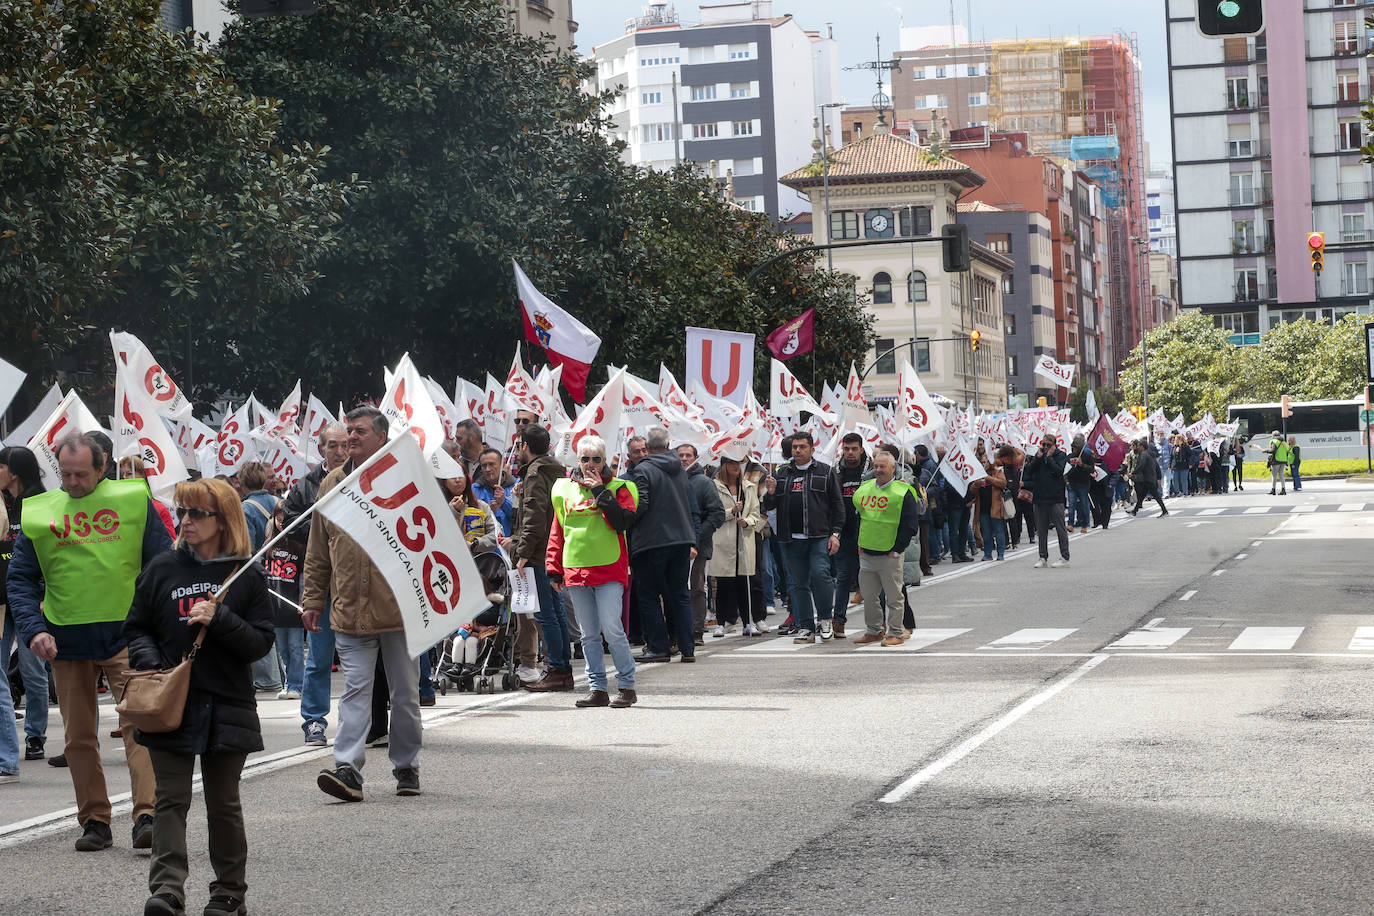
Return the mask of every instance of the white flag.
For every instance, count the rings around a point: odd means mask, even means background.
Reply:
[[[216,441],[216,447],[214,453],[215,468],[207,476],[223,475],[232,476],[249,457],[249,447],[250,427],[249,418],[250,404],[244,403],[235,411],[231,411],[222,423]],[[202,460],[202,472],[206,474],[206,466]]]
[[[548,414],[548,406],[539,387],[521,364],[519,344],[517,344],[512,364],[505,384],[506,406],[509,411],[523,410],[533,413],[539,419],[546,419]]]
[[[442,422],[430,396],[428,386],[406,353],[391,375],[390,383],[378,407],[389,422],[388,439],[394,439],[409,431],[414,436],[434,475],[446,479],[467,475],[443,449],[445,435]]]
[[[128,367],[130,384],[140,389],[152,402],[158,414],[180,420],[191,415],[192,405],[168,374],[158,363],[144,344],[133,334],[111,331],[110,336],[116,362]]]
[[[1034,374],[1048,378],[1058,386],[1067,388],[1072,387],[1072,382],[1076,367],[1072,364],[1062,365],[1054,360],[1050,355],[1044,354],[1039,359],[1033,370]]]
[[[597,435],[606,442],[608,452],[614,451],[619,436],[620,420],[624,395],[624,369],[617,371],[600,391],[588,400],[571,426],[567,434],[559,444],[559,453],[554,458],[564,464],[574,463],[577,455],[577,445],[585,435]]]
[[[1095,422],[1100,414],[1100,411],[1096,403],[1095,395],[1092,389],[1089,389],[1086,394],[1085,409],[1089,426]]]
[[[842,393],[842,420],[846,425],[859,424],[871,424],[872,420],[863,391],[862,383],[855,364],[851,360],[851,367],[846,386]]]
[[[27,375],[24,371],[0,358],[0,416],[4,413],[21,387]]]
[[[26,445],[38,430],[41,424],[47,420],[57,408],[63,399],[63,394],[59,386],[54,384],[30,415],[22,422],[13,428],[4,441],[4,445]]]
[[[154,497],[165,503],[171,503],[176,484],[187,479],[188,475],[181,453],[158,413],[152,398],[131,378],[129,367],[121,363],[116,355],[115,364],[116,378],[115,425],[114,432],[115,458],[138,457],[143,461],[145,478]]]
[[[400,609],[410,655],[415,658],[488,606],[484,587],[457,522],[414,437],[402,435],[393,438],[317,503],[316,509],[360,545],[386,581]]]
[[[961,438],[947,451],[944,459],[939,466],[939,470],[951,484],[962,496],[966,495],[969,484],[986,476],[985,470],[977,458],[974,449],[967,440]]]
[[[908,442],[915,436],[929,433],[940,425],[943,415],[921,382],[918,374],[909,361],[904,360],[899,371],[898,386],[898,407],[896,416],[903,441]]]
[[[431,377],[425,376],[424,381],[435,409],[440,418],[446,439],[451,440],[455,438],[455,426],[463,417],[459,417],[459,409],[452,401],[443,387]]]
[[[769,409],[779,416],[797,416],[803,411],[816,415],[823,422],[835,423],[836,417],[832,414],[826,414],[807,390],[782,362],[772,358],[771,363],[771,389]]]
[[[56,453],[56,447],[63,437],[72,433],[81,433],[100,430],[99,423],[75,392],[71,390],[59,403],[28,441],[27,446],[37,458],[45,487],[50,490],[61,488],[61,472]]]

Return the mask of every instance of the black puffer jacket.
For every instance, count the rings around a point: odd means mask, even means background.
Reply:
[[[173,732],[154,734],[136,733],[139,744],[173,753],[195,755],[209,751],[247,753],[263,749],[250,665],[267,654],[274,642],[273,608],[262,573],[253,566],[232,584],[209,626],[208,632],[192,666],[186,710],[181,727]],[[205,563],[186,545],[160,555],[147,564],[137,581],[132,606],[124,625],[131,669],[144,670],[172,667],[189,651],[200,628],[183,623],[195,603],[209,599],[243,559],[224,557]]]
[[[283,526],[288,526],[308,510],[316,501],[321,483],[328,472],[324,462],[320,462],[292,486],[284,500]],[[310,525],[305,522],[293,531],[299,541],[308,542]]]
[[[697,540],[690,509],[691,498],[686,475],[677,454],[665,451],[651,454],[637,462],[627,478],[636,485],[639,502],[629,547],[632,558],[650,550],[668,546],[695,545]]]

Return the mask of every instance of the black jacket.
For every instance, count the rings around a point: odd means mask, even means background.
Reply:
[[[792,492],[798,484],[805,495],[803,507],[804,531],[795,533],[804,534],[808,539],[840,535],[846,519],[838,478],[830,466],[813,459],[805,471],[800,470],[790,463],[780,466],[775,473],[776,486],[774,492],[763,497],[763,509],[767,511],[776,508],[778,525],[777,536],[785,540],[792,537],[790,513],[784,496]]]
[[[167,733],[135,735],[141,745],[174,753],[190,755],[213,751],[246,753],[264,749],[256,709],[251,664],[267,654],[274,643],[273,609],[263,576],[254,565],[232,584],[208,628],[208,633],[192,665],[185,716],[180,729]],[[149,562],[137,580],[132,607],[124,625],[131,669],[140,670],[167,668],[177,664],[190,649],[200,628],[182,622],[196,602],[210,598],[243,558],[222,558],[203,563],[190,547],[184,546],[164,553]]]
[[[676,454],[668,451],[652,453],[636,463],[628,476],[637,488],[639,503],[629,543],[632,558],[648,550],[669,546],[695,545],[697,540],[690,509],[690,495],[684,470]]]
[[[1067,484],[1077,487],[1089,487],[1093,482],[1093,470],[1097,462],[1095,454],[1089,449],[1084,447],[1075,456],[1079,461],[1079,465],[1066,465],[1065,478]]]
[[[689,508],[696,537],[696,547],[698,551],[698,559],[710,559],[713,552],[713,534],[724,524],[726,519],[723,504],[714,484],[698,463],[687,471],[687,480],[691,498],[689,504]]]
[[[10,525],[9,530],[0,536],[0,604],[8,606],[8,600],[5,581],[13,551],[15,542],[21,533],[22,502],[29,497],[45,492],[40,484],[22,492],[18,498],[12,498],[5,490],[4,501]]]
[[[1068,456],[1061,450],[1057,449],[1047,456],[1041,456],[1038,452],[1027,460],[1023,476],[1023,485],[1034,493],[1034,505],[1063,504],[1066,498],[1064,472]]]
[[[317,501],[319,486],[328,472],[323,461],[293,485],[284,500],[283,507],[283,526],[288,526],[308,510]],[[292,537],[303,543],[307,543],[311,525],[304,523],[293,531]]]
[[[1157,484],[1160,478],[1160,467],[1158,461],[1152,452],[1147,449],[1136,455],[1136,465],[1132,477],[1133,483],[1147,484],[1151,486]]]
[[[842,460],[835,467],[845,513],[845,521],[841,533],[844,538],[856,538],[858,534],[858,517],[852,501],[852,497],[864,480],[868,467],[867,457],[861,454],[859,466],[850,469]]]

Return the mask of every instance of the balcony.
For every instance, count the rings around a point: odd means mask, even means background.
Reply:
[[[1272,237],[1264,238],[1232,238],[1232,256],[1255,256],[1272,254],[1274,250],[1274,241]]]
[[[1308,90],[1308,105],[1342,105],[1359,106],[1363,104],[1366,88],[1358,85],[1344,84],[1337,84],[1331,88],[1329,93],[1310,88]]]
[[[1260,302],[1273,297],[1267,284],[1245,283],[1241,282],[1234,286],[1233,302]]]
[[[1312,186],[1312,196],[1314,201],[1360,201],[1370,199],[1374,194],[1371,190],[1371,182],[1367,181],[1344,182],[1330,183]]]
[[[1226,145],[1226,159],[1241,159],[1259,157],[1266,157],[1270,155],[1270,146],[1269,141],[1250,139],[1242,140],[1227,140]]]
[[[1231,188],[1229,198],[1231,207],[1252,207],[1257,205],[1258,195],[1254,188]]]
[[[1336,38],[1330,41],[1306,41],[1306,54],[1307,58],[1354,57],[1368,53],[1371,49],[1370,37],[1361,35],[1353,38]]]

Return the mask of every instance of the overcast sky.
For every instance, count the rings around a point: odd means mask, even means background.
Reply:
[[[1142,63],[1145,135],[1153,162],[1169,167],[1171,156],[1163,0],[953,0],[955,22],[966,26],[972,18],[971,36],[974,40],[1019,37],[1108,34],[1119,31],[1136,34]],[[898,46],[898,26],[949,25],[951,0],[773,0],[773,15],[792,14],[803,28],[822,31],[831,22],[839,46],[841,67],[875,58],[874,35],[882,35],[885,59]],[[642,0],[574,0],[573,17],[579,22],[578,45],[583,52],[624,33],[625,20],[640,14],[646,5]],[[841,71],[841,88],[848,102],[866,104],[875,90],[871,71]],[[684,26],[699,21],[698,2],[676,4]]]

